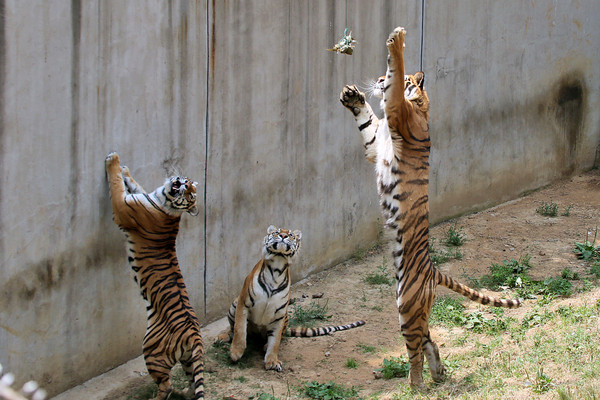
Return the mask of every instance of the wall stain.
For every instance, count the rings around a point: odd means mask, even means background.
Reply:
[[[554,114],[558,129],[562,131],[566,142],[566,147],[564,150],[565,164],[567,167],[566,174],[572,174],[576,167],[576,156],[578,147],[583,129],[584,111],[584,91],[582,74],[577,72],[573,72],[564,76],[558,83],[558,90],[554,97],[555,101]]]

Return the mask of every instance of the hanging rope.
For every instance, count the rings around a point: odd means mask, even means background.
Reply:
[[[342,38],[331,48],[327,50],[336,52],[340,54],[352,55],[354,47],[357,42],[352,36],[347,27],[348,25],[348,4],[347,0],[345,2],[345,25],[346,27]]]

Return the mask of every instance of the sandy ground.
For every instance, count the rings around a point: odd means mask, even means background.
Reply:
[[[241,400],[260,393],[273,394],[280,398],[299,398],[295,388],[307,381],[331,381],[360,387],[362,398],[377,392],[388,392],[407,382],[405,378],[389,380],[375,379],[373,372],[386,357],[405,355],[405,348],[399,329],[393,285],[371,285],[364,282],[365,275],[385,269],[392,278],[392,260],[389,249],[389,237],[378,248],[360,253],[361,258],[345,262],[294,285],[292,295],[303,307],[314,301],[327,306],[331,317],[326,324],[341,324],[363,319],[368,323],[362,327],[317,338],[284,338],[279,356],[284,366],[284,372],[264,371],[261,346],[247,350],[241,365],[232,365],[222,358],[222,351],[210,345],[223,325],[224,320],[203,329],[207,353],[205,358],[207,399],[233,398]],[[488,272],[490,264],[530,255],[532,267],[530,274],[535,279],[559,275],[566,266],[586,277],[585,265],[573,255],[574,241],[582,242],[600,224],[600,171],[595,170],[555,184],[524,197],[487,210],[440,224],[431,229],[437,248],[448,228],[456,223],[466,235],[467,242],[460,248],[464,255],[461,261],[453,260],[440,266],[441,270],[468,284],[468,277],[477,278]],[[138,399],[131,394],[152,382],[145,372],[143,360],[137,360],[60,396],[56,400],[86,399]],[[432,326],[432,336],[440,347],[442,357],[447,356],[451,333],[447,328]],[[546,217],[534,212],[544,202],[553,202],[559,205],[559,217]],[[505,315],[519,318],[525,312],[521,309],[506,311]],[[359,368],[351,369],[345,366],[348,358],[354,358]],[[324,293],[321,299],[311,299],[317,293]],[[570,216],[560,215],[570,206]],[[445,289],[439,289],[438,294],[452,293]],[[477,308],[475,304],[467,302],[468,307]]]

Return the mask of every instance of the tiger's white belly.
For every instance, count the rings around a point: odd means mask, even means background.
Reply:
[[[265,296],[255,301],[255,305],[249,311],[248,320],[257,326],[265,326],[269,325],[278,317],[288,311],[285,307],[277,312],[277,317],[274,313],[286,302],[289,291],[289,285],[288,288],[282,291],[269,298]]]

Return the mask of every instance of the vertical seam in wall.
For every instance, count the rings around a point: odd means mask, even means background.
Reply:
[[[6,29],[5,6],[5,0],[0,0],[0,171],[4,171],[4,160],[5,148],[4,150],[5,122],[4,118],[5,114],[5,103],[4,99],[5,95],[6,71],[6,64],[7,60],[6,49]],[[4,236],[0,234],[0,262],[3,263],[6,256],[6,253],[4,247]],[[3,221],[2,204],[3,194],[2,185],[0,185],[0,227],[4,227]]]
[[[81,33],[81,19],[82,15],[81,8],[81,0],[72,0],[71,5],[72,50],[71,67],[71,119],[70,146],[71,158],[69,187],[79,188],[79,166],[79,155],[78,146],[79,128],[78,124],[79,122],[80,76],[80,55]],[[70,221],[69,225],[71,230],[76,226],[75,221],[79,194],[77,193],[72,199]]]
[[[425,12],[426,0],[421,0],[421,26],[420,47],[420,71],[423,71],[423,65],[424,45],[424,30]]]
[[[209,107],[210,85],[210,59],[211,55],[210,46],[210,4],[207,0],[206,5],[206,54],[206,85],[205,108],[205,136],[204,173],[203,180],[204,185],[203,190],[203,200],[204,204],[203,241],[204,252],[203,281],[204,305],[204,316],[207,315],[207,235],[207,180],[208,158],[208,152],[209,142],[208,138],[209,124]]]

